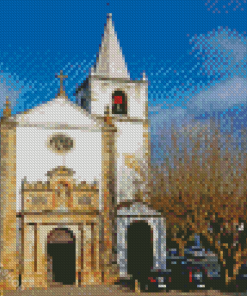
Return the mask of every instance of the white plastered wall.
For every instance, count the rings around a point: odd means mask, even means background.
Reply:
[[[23,127],[19,126],[17,129],[17,164],[16,168],[17,172],[16,176],[17,200],[17,211],[21,211],[21,183],[24,177],[26,177],[28,181],[47,181],[46,173],[54,168],[58,166],[65,166],[73,170],[75,173],[73,177],[79,182],[80,181],[92,182],[95,180],[99,181],[100,187],[100,197],[101,195],[101,161],[102,157],[101,144],[102,131],[89,131],[77,129],[55,129],[32,127]],[[47,142],[50,136],[60,133],[67,135],[74,139],[74,148],[69,152],[64,155],[58,154],[47,148]]]

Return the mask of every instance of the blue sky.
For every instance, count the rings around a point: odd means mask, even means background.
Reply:
[[[66,92],[71,100],[75,101],[74,93],[77,85],[83,82],[87,75],[90,67],[95,62],[108,12],[112,13],[116,31],[132,78],[139,79],[144,69],[149,79],[149,102],[152,142],[162,144],[160,136],[165,134],[167,143],[171,127],[171,122],[175,124],[177,130],[183,133],[185,127],[196,132],[209,125],[209,118],[217,118],[221,126],[222,133],[229,131],[231,117],[233,121],[235,135],[243,123],[246,128],[247,92],[247,23],[247,0],[192,0],[140,1],[136,0],[112,1],[74,1],[51,0],[19,1],[0,1],[0,106],[2,110],[6,95],[10,97],[14,113],[23,111],[54,98],[60,82],[54,75],[62,69],[69,77],[65,82]],[[157,149],[153,149],[153,157],[160,157]]]

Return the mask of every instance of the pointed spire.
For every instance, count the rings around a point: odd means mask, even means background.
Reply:
[[[97,59],[95,75],[103,76],[109,78],[121,78],[130,79],[130,78],[124,58],[115,32],[112,20],[112,14],[108,12],[107,17],[107,23],[105,27],[104,34],[99,52],[99,55]]]
[[[8,99],[10,98],[7,96],[6,97],[6,101],[5,105],[6,105],[5,109],[3,111],[3,117],[6,118],[11,117],[11,112],[10,103]]]

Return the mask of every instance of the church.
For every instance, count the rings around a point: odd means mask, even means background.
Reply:
[[[166,268],[166,233],[165,218],[151,207],[149,192],[150,168],[150,145],[148,113],[148,81],[144,71],[141,80],[131,80],[114,27],[111,14],[109,12],[97,59],[86,79],[76,90],[76,103],[72,102],[66,94],[63,82],[67,77],[61,70],[57,77],[60,81],[60,87],[56,97],[25,112],[12,115],[10,103],[7,98],[0,125],[1,145],[1,178],[0,182],[1,204],[0,252],[1,264],[0,270],[4,275],[0,280],[0,289],[27,289],[35,287],[48,288],[53,286],[72,285],[112,284],[122,278],[137,274],[140,269],[162,270]],[[141,163],[142,171],[135,166],[136,162]]]

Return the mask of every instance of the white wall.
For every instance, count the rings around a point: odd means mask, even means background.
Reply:
[[[94,182],[94,179],[101,181],[101,131],[88,131],[76,129],[73,130],[69,129],[57,130],[33,127],[23,127],[19,126],[17,129],[17,168],[16,166],[17,174],[16,180],[17,194],[17,211],[20,211],[21,207],[21,181],[26,176],[28,181],[46,181],[47,179],[46,173],[54,168],[58,166],[65,166],[74,170],[75,171],[74,178],[78,181]],[[60,133],[68,135],[74,139],[74,148],[63,156],[54,152],[47,148],[47,141],[49,137],[56,133]]]
[[[133,182],[136,179],[138,179],[138,174],[135,173],[134,170],[127,168],[125,164],[124,155],[122,154],[133,154],[139,157],[143,152],[143,147],[144,143],[143,136],[143,126],[142,122],[118,122],[116,125],[118,129],[117,138],[117,183],[118,201],[128,199],[132,199],[135,192],[135,188]]]

